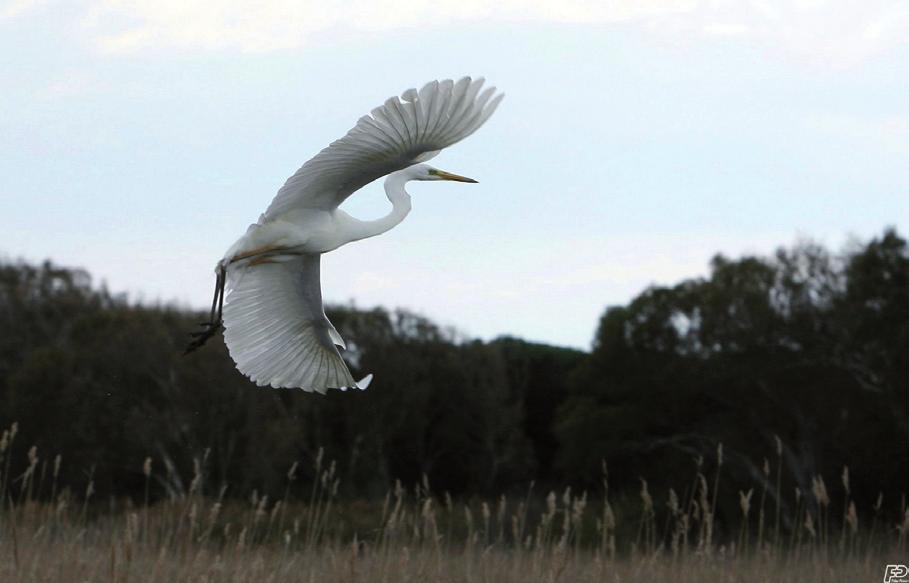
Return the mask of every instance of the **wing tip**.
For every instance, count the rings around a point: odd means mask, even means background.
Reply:
[[[367,389],[371,383],[374,377],[373,373],[369,373],[361,379],[355,383],[356,388],[363,390]]]

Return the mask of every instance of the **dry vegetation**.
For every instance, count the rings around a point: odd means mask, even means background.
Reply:
[[[94,486],[89,472],[85,492],[57,491],[57,478],[62,459],[42,461],[33,447],[28,452],[28,465],[22,473],[12,471],[10,450],[17,434],[15,425],[0,439],[0,490],[5,501],[0,518],[0,581],[658,581],[879,581],[887,563],[905,563],[909,518],[903,499],[898,520],[883,516],[880,497],[863,517],[850,497],[848,468],[841,474],[841,506],[834,503],[822,478],[815,479],[812,493],[796,491],[793,516],[781,516],[781,509],[771,502],[782,495],[769,462],[765,462],[762,492],[739,492],[738,527],[718,541],[715,516],[722,466],[722,445],[718,450],[715,476],[698,472],[683,496],[670,489],[665,503],[657,504],[643,479],[637,502],[621,510],[610,498],[605,463],[602,488],[595,499],[569,490],[537,500],[531,489],[523,498],[456,502],[433,494],[425,480],[410,491],[397,484],[381,503],[339,502],[336,468],[317,457],[313,470],[319,478],[300,501],[296,464],[289,469],[283,498],[274,501],[253,491],[246,504],[225,496],[225,487],[215,497],[205,496],[205,458],[197,460],[188,496],[149,503],[147,491],[156,478],[151,457],[140,467],[146,479],[146,500],[135,502],[127,499],[93,500]]]

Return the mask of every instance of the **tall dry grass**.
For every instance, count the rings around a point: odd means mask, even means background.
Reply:
[[[567,489],[537,497],[531,489],[521,498],[462,502],[433,494],[427,480],[407,490],[398,482],[382,502],[339,501],[336,467],[318,455],[312,468],[317,478],[305,497],[296,497],[298,464],[289,468],[283,497],[273,500],[253,492],[246,503],[226,498],[223,488],[213,496],[205,482],[204,459],[197,460],[187,495],[150,503],[149,491],[156,474],[151,457],[138,464],[145,478],[145,498],[137,503],[127,499],[96,500],[91,476],[78,494],[57,485],[62,459],[42,461],[35,448],[29,448],[25,470],[13,471],[10,452],[18,433],[15,425],[0,435],[0,493],[4,502],[0,515],[0,581],[225,581],[691,581],[870,581],[882,578],[885,564],[908,562],[909,512],[902,502],[898,516],[884,516],[880,497],[864,511],[851,497],[848,468],[840,476],[842,499],[835,505],[822,477],[816,477],[811,492],[795,491],[792,516],[784,516],[780,498],[782,463],[765,460],[757,498],[754,489],[737,492],[740,512],[739,526],[719,541],[716,533],[716,510],[722,482],[723,454],[720,446],[712,476],[702,472],[703,460],[698,460],[695,477],[682,495],[670,488],[665,500],[657,501],[643,479],[634,512],[614,508],[605,463],[601,490],[593,497]]]

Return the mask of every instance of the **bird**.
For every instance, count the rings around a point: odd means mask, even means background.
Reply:
[[[478,181],[425,164],[442,150],[471,135],[488,120],[505,96],[494,87],[484,87],[484,78],[460,78],[427,82],[419,91],[410,88],[359,119],[353,128],[309,160],[284,183],[265,211],[217,262],[215,288],[209,318],[187,346],[185,355],[196,350],[223,328],[227,349],[238,370],[259,386],[300,389],[323,394],[329,389],[367,389],[374,375],[370,374],[355,381],[341,354],[347,344],[324,313],[320,277],[321,256],[349,243],[383,234],[401,223],[412,209],[411,197],[404,187],[409,181],[454,181],[474,184]],[[358,220],[338,207],[358,189],[386,175],[383,188],[392,207],[387,216],[374,220]]]

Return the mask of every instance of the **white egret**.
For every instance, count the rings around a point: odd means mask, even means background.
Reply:
[[[287,180],[263,215],[231,246],[216,266],[216,285],[210,318],[186,350],[194,351],[223,326],[226,345],[239,370],[260,386],[296,388],[323,393],[330,388],[366,388],[373,375],[355,382],[337,348],[346,349],[345,342],[323,312],[320,279],[320,256],[348,243],[382,234],[399,224],[411,211],[411,198],[404,185],[411,180],[450,180],[470,183],[476,181],[434,168],[423,163],[478,129],[494,111],[503,97],[493,86],[481,91],[484,80],[465,77],[456,82],[449,80],[429,82],[420,90],[410,89],[361,118],[353,129],[312,158]],[[393,207],[387,216],[369,221],[358,220],[337,207],[353,192],[387,174],[383,189]]]

